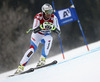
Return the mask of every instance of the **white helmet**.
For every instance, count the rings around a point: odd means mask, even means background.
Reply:
[[[42,12],[49,14],[52,14],[53,13],[53,9],[51,5],[47,3],[43,5],[42,8]]]

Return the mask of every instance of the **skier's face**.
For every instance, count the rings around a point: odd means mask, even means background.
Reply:
[[[51,14],[45,14],[46,19],[47,18],[50,18],[51,16]]]
[[[54,10],[46,10],[45,12],[45,16],[48,18],[50,18],[53,11]]]

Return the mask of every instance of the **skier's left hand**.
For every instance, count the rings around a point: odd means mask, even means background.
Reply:
[[[61,31],[59,30],[55,27],[53,31],[54,32],[58,34],[58,35],[61,34]]]
[[[44,29],[48,30],[52,30],[53,26],[54,27],[52,23],[50,22],[44,22],[43,25]]]
[[[61,34],[61,31],[59,30],[54,26],[53,27],[51,30],[56,33],[59,34]]]

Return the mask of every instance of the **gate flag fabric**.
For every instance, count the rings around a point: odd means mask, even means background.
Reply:
[[[76,13],[75,8],[70,8],[72,7],[60,10],[55,10],[57,11],[53,13],[57,16],[59,23],[60,26],[74,21],[78,20],[77,14]]]

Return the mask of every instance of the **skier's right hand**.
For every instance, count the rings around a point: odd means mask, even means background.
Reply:
[[[44,22],[44,23],[40,25],[40,27],[43,31],[43,29],[50,30],[54,27],[52,23],[50,22]]]

